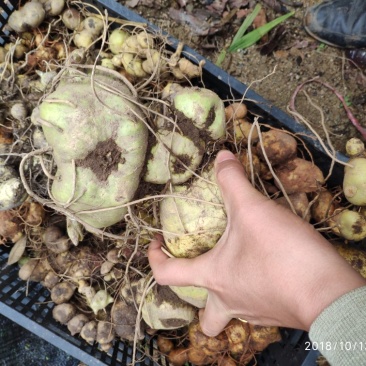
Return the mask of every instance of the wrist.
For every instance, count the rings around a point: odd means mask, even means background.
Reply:
[[[366,286],[366,280],[360,275],[350,266],[346,263],[344,263],[344,267],[338,268],[338,271],[332,271],[319,277],[316,282],[311,287],[311,292],[305,291],[307,295],[301,306],[299,306],[299,320],[301,325],[301,329],[308,331],[315,320],[325,309],[342,296],[360,287]]]

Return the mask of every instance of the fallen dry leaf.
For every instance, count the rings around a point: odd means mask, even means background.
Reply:
[[[228,4],[230,8],[241,9],[239,8],[245,7],[249,4],[249,0],[228,0]]]
[[[126,2],[126,6],[130,8],[132,8],[136,7],[139,3],[140,0],[130,0]]]
[[[13,264],[18,262],[23,255],[26,248],[26,245],[27,241],[26,236],[22,236],[14,245],[10,251],[7,263],[9,265]]]
[[[196,11],[196,14],[194,15],[183,10],[178,10],[170,7],[169,12],[169,16],[178,23],[189,26],[192,33],[193,34],[200,36],[212,35],[220,30],[219,21],[207,21],[210,17],[202,11],[200,12]]]
[[[130,0],[126,2],[126,6],[127,6],[130,8],[134,8],[138,5],[145,6],[151,8],[158,8],[158,10],[161,6],[161,1],[159,0]]]
[[[284,25],[279,25],[278,27],[274,29],[268,42],[263,45],[260,50],[261,55],[269,55],[271,54],[278,48],[286,33],[286,29]]]
[[[287,9],[280,1],[276,0],[263,0],[263,2],[271,8],[277,13],[281,13],[283,14],[287,12],[288,11]]]
[[[226,8],[227,0],[214,0],[210,5],[206,6],[206,10],[207,8],[210,12],[215,13],[219,15],[221,15],[225,9]]]
[[[276,59],[283,59],[288,57],[289,56],[289,52],[284,50],[277,50],[279,51],[275,51],[273,54]]]

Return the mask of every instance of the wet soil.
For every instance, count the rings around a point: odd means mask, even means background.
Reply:
[[[344,98],[347,106],[360,123],[366,125],[366,100],[365,96],[366,78],[362,68],[355,66],[353,62],[347,59],[345,50],[326,45],[309,36],[304,29],[303,22],[305,10],[320,1],[304,0],[301,7],[294,7],[271,0],[206,0],[194,1],[176,0],[136,0],[121,2],[201,54],[215,63],[221,50],[230,43],[245,18],[240,16],[247,13],[258,3],[262,5],[268,22],[284,13],[294,10],[295,14],[282,24],[282,34],[276,33],[274,29],[269,35],[276,47],[272,53],[261,54],[261,42],[246,49],[227,55],[221,67],[279,108],[286,111],[292,100],[296,109],[320,135],[325,140],[324,125],[329,134],[330,140],[336,150],[344,152],[346,142],[349,138],[361,136],[351,122],[341,102],[333,92],[337,91]],[[299,86],[306,81],[306,83],[294,100],[294,94]],[[283,12],[276,11],[276,6],[282,8]],[[315,78],[317,82],[309,81]]]

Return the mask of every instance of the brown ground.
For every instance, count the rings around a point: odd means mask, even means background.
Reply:
[[[356,67],[346,58],[344,51],[321,43],[307,35],[303,27],[303,16],[307,7],[320,1],[318,0],[304,0],[301,7],[286,6],[288,11],[295,10],[296,14],[284,23],[285,31],[283,38],[276,36],[277,48],[270,55],[260,55],[260,45],[255,45],[247,49],[227,56],[222,67],[245,84],[250,85],[259,94],[285,111],[297,87],[302,83],[316,77],[333,87],[345,98],[352,112],[361,124],[365,124],[366,100],[365,94],[366,78],[361,69]],[[231,42],[244,18],[238,19],[238,17],[259,2],[262,6],[269,21],[281,15],[273,10],[273,4],[282,4],[273,0],[190,0],[132,0],[121,2],[144,17],[214,62],[223,47]],[[361,136],[352,125],[340,101],[331,90],[318,83],[313,82],[303,87],[313,102],[318,105],[324,113],[325,121],[332,143],[337,150],[344,151],[345,142],[351,137]],[[300,92],[296,100],[296,108],[325,138],[321,125],[321,113],[310,104],[304,93]],[[225,24],[223,24],[227,13],[234,16]],[[209,31],[216,34],[209,35]],[[183,18],[185,23],[179,20]]]

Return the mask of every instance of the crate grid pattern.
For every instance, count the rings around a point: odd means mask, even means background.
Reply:
[[[54,305],[50,300],[49,291],[40,284],[33,282],[25,282],[18,277],[18,265],[7,266],[8,252],[7,248],[0,247],[0,312],[22,326],[86,363],[91,366],[98,365],[128,365],[132,359],[132,346],[119,340],[115,341],[114,345],[108,353],[101,351],[96,343],[92,346],[78,336],[71,336],[66,327],[56,322],[52,317],[52,310]],[[252,362],[251,365],[266,366],[301,366],[309,366],[303,362],[307,355],[303,346],[308,339],[307,334],[301,331],[282,329],[283,341],[271,345],[264,351],[256,357],[256,363]],[[137,364],[147,366],[170,366],[166,360],[157,356],[156,341],[147,339],[144,345],[145,353],[151,356],[145,358]],[[137,359],[141,358],[143,354],[137,353]],[[155,354],[156,363],[152,360]]]
[[[108,353],[100,350],[97,344],[91,345],[86,342],[81,338],[69,334],[66,327],[54,321],[52,317],[52,310],[54,305],[50,300],[50,295],[48,290],[38,283],[22,281],[18,276],[18,269],[17,265],[7,266],[8,252],[4,247],[0,247],[0,312],[9,317],[16,322],[29,330],[34,332],[46,340],[53,341],[48,337],[50,333],[40,331],[39,326],[55,335],[56,346],[59,346],[59,339],[66,341],[67,347],[63,349],[82,361],[88,359],[88,365],[126,365],[130,363],[132,359],[132,347],[121,341],[116,341],[113,347]],[[157,353],[156,342],[147,340],[145,343],[146,350],[148,354],[153,355]],[[148,357],[144,357],[143,365],[149,366],[156,365],[165,365],[164,361],[157,357],[157,363]],[[144,355],[137,353],[137,360]],[[95,362],[89,360],[90,356]],[[83,357],[84,353],[88,357]]]
[[[5,27],[8,18],[13,11],[14,10],[14,6],[10,1],[6,0],[0,0],[0,44],[1,46],[4,42],[4,38],[2,36],[3,34],[7,36],[8,32],[4,32],[3,29]]]

